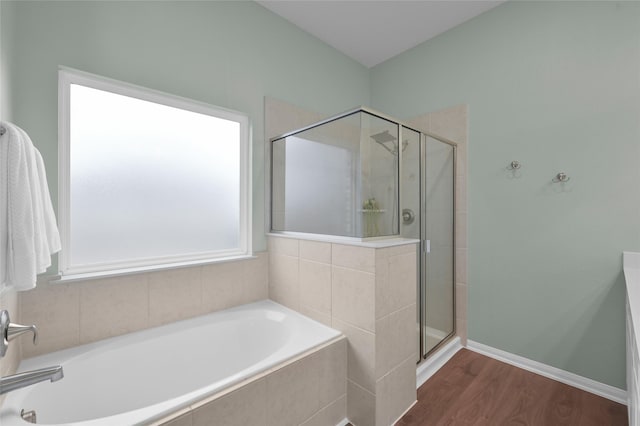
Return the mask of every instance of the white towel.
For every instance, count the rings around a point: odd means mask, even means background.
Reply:
[[[2,122],[1,124],[7,131],[1,139],[3,146],[0,152],[4,157],[0,159],[1,171],[0,181],[2,185],[0,194],[6,201],[0,204],[6,206],[6,221],[0,223],[0,227],[5,227],[0,235],[6,238],[6,257],[3,262],[6,266],[6,282],[17,290],[27,290],[35,287],[37,274],[45,272],[51,263],[51,255],[61,249],[60,240],[50,199],[42,157],[25,132],[13,124]]]

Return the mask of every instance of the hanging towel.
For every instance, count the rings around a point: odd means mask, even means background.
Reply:
[[[0,181],[1,185],[0,196],[4,199],[0,206],[5,206],[6,218],[0,225],[4,228],[0,234],[6,241],[6,250],[4,262],[6,266],[5,280],[8,285],[18,290],[27,290],[35,287],[37,274],[45,272],[51,263],[51,255],[61,249],[60,241],[47,184],[44,163],[40,154],[25,131],[14,125],[6,122],[0,122],[7,132],[2,136],[2,158],[0,158]]]

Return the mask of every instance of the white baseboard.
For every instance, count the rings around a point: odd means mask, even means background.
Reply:
[[[591,379],[554,367],[517,355],[498,349],[470,340],[466,344],[468,349],[506,363],[540,375],[574,387],[600,396],[619,403],[625,405],[627,404],[627,391],[595,381]]]
[[[336,426],[346,426],[350,423],[348,419],[346,418],[343,419],[343,420],[339,422]]]
[[[417,387],[419,387],[434,374],[462,348],[460,337],[456,337],[454,338],[426,360],[419,364],[417,370]]]

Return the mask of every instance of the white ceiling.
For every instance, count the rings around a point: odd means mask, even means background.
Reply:
[[[438,1],[426,0],[373,0],[340,1],[332,0],[296,0],[292,1],[272,0],[257,0],[258,3],[333,47],[368,67],[372,67],[454,27],[504,2],[505,0],[486,1],[482,0],[442,0]]]

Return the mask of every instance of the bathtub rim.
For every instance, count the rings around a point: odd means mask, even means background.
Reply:
[[[144,333],[157,333],[163,329],[180,329],[180,325],[192,321],[203,321],[208,317],[220,316],[227,312],[241,312],[250,308],[265,310],[270,308],[301,319],[332,331],[333,337],[291,354],[275,364],[259,369],[247,378],[233,379],[222,388],[216,387],[210,390],[201,391],[217,383],[195,389],[179,396],[135,409],[106,416],[65,423],[39,423],[44,425],[59,426],[102,426],[111,425],[113,421],[120,421],[127,415],[135,416],[135,425],[160,424],[187,412],[223,396],[245,385],[268,375],[345,338],[343,333],[270,299],[258,301],[237,306],[154,327],[148,328],[45,354],[40,355],[23,360],[19,365],[18,372],[39,367],[43,364],[65,364],[89,356],[95,351],[112,344],[129,341]],[[25,426],[29,424],[20,419],[20,412],[25,398],[18,394],[19,402],[10,407],[13,398],[8,394],[0,408],[0,420],[7,421],[7,426]],[[144,414],[144,419],[137,419]],[[201,393],[194,397],[193,393]],[[169,407],[161,407],[169,403]]]

